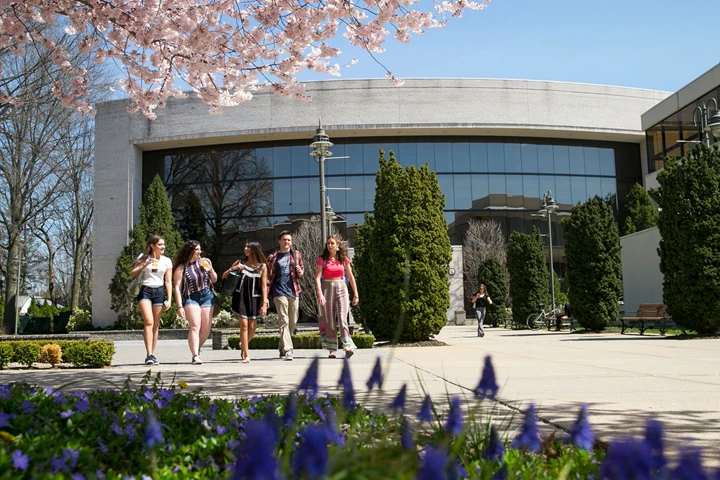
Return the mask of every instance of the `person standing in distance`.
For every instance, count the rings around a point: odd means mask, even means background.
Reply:
[[[215,303],[215,299],[212,288],[212,284],[217,281],[217,274],[214,270],[211,261],[207,258],[203,258],[200,243],[194,240],[189,240],[179,251],[175,258],[173,276],[174,289],[180,317],[187,319],[189,325],[188,340],[192,364],[203,364],[199,355],[200,349],[209,336],[212,322],[212,313]]]
[[[136,299],[144,323],[143,336],[146,352],[145,365],[159,365],[154,353],[158,338],[158,331],[162,310],[166,311],[170,308],[172,263],[171,259],[163,255],[165,248],[165,242],[163,238],[157,235],[153,235],[148,240],[144,252],[136,260],[130,274],[130,278],[135,278],[139,275],[143,275],[142,286]]]
[[[268,256],[268,289],[276,309],[279,319],[279,351],[280,357],[287,361],[293,361],[293,345],[291,336],[295,329],[299,311],[299,297],[301,290],[299,279],[304,275],[304,267],[301,253],[292,248],[292,235],[290,231],[282,231],[279,236],[279,249]]]
[[[492,300],[486,292],[486,288],[484,284],[479,284],[477,294],[473,297],[472,301],[475,307],[475,310],[478,327],[478,337],[484,337],[484,321],[486,314],[486,309],[488,305],[492,305]]]

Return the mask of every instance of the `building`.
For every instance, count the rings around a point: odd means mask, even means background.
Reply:
[[[240,245],[249,235],[269,247],[276,243],[276,233],[319,211],[318,170],[308,147],[320,118],[333,143],[332,154],[349,158],[326,161],[327,186],[350,188],[329,192],[330,203],[345,222],[338,227],[352,245],[354,226],[373,205],[378,148],[394,152],[402,165],[428,165],[436,172],[447,202],[445,212],[453,245],[461,244],[468,220],[476,217],[499,222],[506,234],[515,230],[529,232],[534,225],[546,232],[547,222],[530,216],[540,208],[542,195],[550,189],[563,210],[596,195],[615,201],[622,213],[628,189],[648,174],[640,115],[666,97],[668,93],[629,88],[539,81],[462,79],[417,79],[398,88],[383,80],[349,80],[310,82],[306,88],[313,99],[310,103],[259,92],[252,101],[211,116],[206,105],[194,98],[169,102],[154,121],[127,112],[127,100],[98,104],[96,121],[94,263],[93,270],[94,322],[99,325],[113,324],[116,316],[110,309],[108,286],[116,260],[137,217],[143,191],[156,175],[160,175],[169,190],[174,210],[181,216],[184,206],[199,202],[215,248],[216,263],[236,256]],[[557,222],[553,226],[555,268],[563,270],[563,236]]]
[[[717,102],[720,97],[720,63],[708,71],[642,114],[641,119],[643,129],[646,135],[645,143],[647,164],[644,169],[643,185],[647,189],[658,188],[657,175],[663,168],[667,158],[680,158],[692,149],[697,142],[705,140],[698,127],[702,113],[698,108],[704,104],[709,106],[710,112],[714,111],[713,99]],[[657,250],[661,238],[658,229],[654,227],[621,238],[625,308],[625,312],[635,312],[641,303],[663,303],[662,285],[663,278],[659,268],[660,261]]]

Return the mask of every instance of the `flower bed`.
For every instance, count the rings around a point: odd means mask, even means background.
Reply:
[[[292,335],[292,340],[294,349],[316,349],[321,348],[320,337],[318,333]],[[256,335],[249,343],[249,348],[261,350],[264,349],[273,349],[277,350],[279,346],[279,335]],[[355,334],[351,336],[356,346],[360,349],[373,348],[375,337],[369,334]],[[232,349],[238,349],[240,342],[240,336],[230,336],[228,339],[228,347]]]
[[[33,363],[40,362],[41,352],[46,345],[57,345],[60,351],[61,364],[72,364],[77,367],[101,367],[110,366],[115,352],[115,348],[112,342],[101,340],[36,340],[21,340],[19,341],[6,341],[0,342],[0,368],[5,368],[11,363],[17,363],[30,367]]]
[[[489,357],[475,392],[477,399],[465,406],[459,397],[452,397],[448,410],[442,411],[427,395],[418,411],[407,410],[405,386],[383,412],[371,412],[357,404],[347,360],[338,382],[339,396],[318,397],[318,360],[313,361],[296,392],[284,397],[276,396],[230,399],[211,398],[187,389],[185,382],[165,386],[158,373],[153,382],[149,371],[139,389],[103,390],[76,392],[40,388],[26,384],[0,385],[0,478],[154,479],[163,478],[301,479],[320,478],[410,479],[429,480],[470,478],[475,479],[601,478],[605,479],[704,478],[698,451],[686,447],[677,466],[669,469],[664,459],[661,424],[650,422],[644,439],[627,439],[611,443],[607,456],[602,449],[593,450],[594,438],[584,407],[567,439],[539,438],[533,405],[526,410],[523,424],[517,436],[504,442],[492,422],[479,418],[480,401],[494,401],[498,388]],[[369,396],[382,387],[383,377],[379,358],[367,383]]]

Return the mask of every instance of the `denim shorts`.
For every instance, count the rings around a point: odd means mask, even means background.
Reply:
[[[153,306],[163,306],[165,300],[164,291],[164,287],[154,287],[142,286],[137,298],[138,303],[142,301],[150,301]]]
[[[184,297],[183,302],[183,306],[194,305],[202,307],[212,307],[215,303],[215,298],[213,293],[210,288],[206,288],[199,292],[191,293],[188,297]]]

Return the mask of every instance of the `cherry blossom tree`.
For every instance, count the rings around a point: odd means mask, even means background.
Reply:
[[[257,89],[267,86],[280,95],[305,98],[304,88],[296,77],[303,69],[338,76],[340,65],[333,63],[341,53],[333,40],[341,35],[353,46],[365,50],[372,56],[383,52],[386,39],[391,36],[401,42],[408,42],[413,34],[421,34],[430,28],[444,27],[449,16],[460,17],[465,9],[481,10],[489,0],[433,0],[434,10],[421,9],[417,0],[146,0],[0,0],[0,48],[21,57],[27,49],[50,52],[54,63],[72,77],[68,82],[56,81],[52,90],[65,106],[86,113],[94,112],[87,96],[91,83],[84,67],[73,62],[69,53],[37,26],[60,24],[68,35],[78,36],[81,53],[92,53],[99,64],[111,60],[125,72],[119,83],[130,99],[129,112],[140,111],[149,118],[156,118],[155,109],[164,106],[169,97],[184,98],[182,88],[189,87],[214,111],[249,100]],[[17,98],[2,91],[0,102],[19,102]],[[387,77],[395,83],[400,83],[388,70]]]

